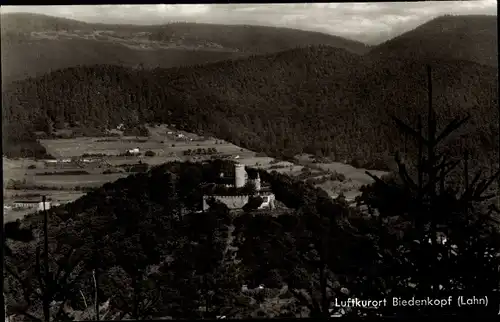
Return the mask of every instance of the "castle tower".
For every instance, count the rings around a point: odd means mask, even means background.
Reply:
[[[241,164],[235,164],[235,188],[241,188],[245,186],[246,182],[246,175],[245,166]]]
[[[255,188],[257,192],[259,192],[261,188],[261,182],[259,174],[257,174],[257,177],[254,182],[255,182]]]

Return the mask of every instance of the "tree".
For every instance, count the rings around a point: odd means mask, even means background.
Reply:
[[[132,70],[117,66],[78,67],[66,69],[8,85],[3,92],[5,128],[2,132],[7,141],[15,141],[22,137],[34,142],[29,136],[40,117],[46,115],[53,120],[61,117],[64,122],[82,120],[82,127],[105,125],[116,127],[119,123],[150,122],[175,123],[181,128],[209,133],[255,151],[292,156],[301,151],[323,155],[333,152],[340,161],[358,159],[360,165],[384,166],[376,161],[384,155],[394,153],[394,148],[405,138],[400,138],[396,128],[387,124],[387,112],[395,113],[405,121],[414,119],[420,112],[418,101],[425,89],[416,77],[421,71],[415,61],[404,58],[384,61],[362,69],[352,67],[358,64],[358,57],[329,48],[307,47],[272,56],[268,61],[254,56],[238,63],[221,62],[219,67],[235,77],[224,78],[209,65],[173,70]],[[445,60],[434,70],[440,79],[448,79],[448,83],[453,85],[457,94],[442,101],[438,108],[446,118],[455,110],[470,110],[473,122],[467,125],[471,131],[468,138],[460,138],[450,149],[456,157],[460,156],[459,150],[462,145],[483,147],[478,163],[486,164],[497,157],[491,154],[497,129],[483,125],[480,130],[474,124],[486,124],[497,118],[495,106],[497,102],[497,74],[495,68],[463,62]],[[230,100],[220,100],[229,87],[239,93],[241,99],[235,107]],[[304,74],[298,62],[307,61],[310,73]],[[474,98],[464,102],[463,95],[474,92]],[[284,76],[283,70],[291,70],[294,77]],[[327,65],[323,59],[327,56],[335,57]],[[405,105],[404,111],[397,111],[396,107]],[[261,70],[276,70],[268,75]],[[265,90],[265,86],[271,86],[275,91]],[[387,75],[393,76],[387,83]],[[107,78],[108,86],[102,86]]]
[[[246,185],[242,187],[242,191],[240,191],[244,194],[253,195],[256,193],[256,184],[253,182],[249,181],[244,184]]]
[[[250,195],[249,200],[243,207],[243,209],[246,213],[247,212],[258,209],[262,204],[264,200],[259,196],[251,196]]]
[[[32,231],[26,228],[21,228],[21,223],[19,219],[13,222],[9,222],[5,223],[3,235],[4,253],[7,256],[12,256],[12,250],[8,245],[8,241],[12,241],[29,242],[35,239],[34,238]]]
[[[20,228],[20,221],[16,220],[15,222],[9,222],[4,225],[3,230],[3,252],[4,256],[12,256],[12,249],[8,245],[8,241],[29,242],[33,240],[34,238],[32,231],[28,229]],[[7,319],[7,298],[4,293],[3,298],[4,296],[4,310],[6,321]],[[6,265],[5,266],[6,270],[12,272],[12,269]]]
[[[377,284],[379,293],[394,296],[406,296],[409,288],[413,288],[413,294],[425,295],[439,298],[459,293],[468,296],[479,293],[488,295],[490,299],[498,298],[498,286],[494,291],[495,286],[500,285],[499,265],[500,259],[494,255],[500,253],[498,222],[494,219],[492,206],[488,206],[488,201],[493,196],[486,193],[489,186],[500,176],[500,171],[485,179],[480,180],[481,174],[477,173],[469,183],[468,156],[467,152],[462,159],[464,178],[463,183],[453,183],[448,180],[452,171],[459,165],[459,161],[453,161],[444,153],[438,153],[439,144],[465,124],[469,118],[455,118],[439,134],[436,127],[436,116],[432,106],[431,75],[428,67],[429,83],[429,107],[426,137],[422,133],[422,123],[419,119],[417,131],[413,129],[398,118],[392,118],[402,132],[407,134],[417,142],[418,154],[415,171],[410,171],[408,163],[403,162],[397,154],[396,159],[399,171],[399,181],[385,182],[367,172],[375,181],[374,186],[364,192],[363,201],[372,209],[377,209],[380,215],[372,218],[374,230],[370,234],[380,253],[381,261],[373,268],[383,280],[383,284],[372,279],[372,283]],[[403,311],[391,309],[392,313],[409,314],[437,314],[436,309],[429,307]],[[478,314],[478,308],[470,307],[460,309],[461,314]],[[496,314],[498,305],[492,305],[490,309],[480,308],[481,313]],[[453,306],[447,309],[439,308],[440,313],[457,313],[457,308]]]
[[[46,321],[51,318],[65,318],[64,306],[66,301],[58,301],[62,298],[66,298],[71,289],[81,275],[83,258],[73,247],[67,247],[60,249],[58,254],[52,254],[48,256],[46,247],[42,253],[40,245],[41,241],[37,239],[35,245],[25,245],[31,249],[35,256],[31,256],[18,251],[6,258],[5,267],[8,273],[7,281],[11,287],[17,287],[19,290],[15,303],[11,308],[15,315],[25,316],[33,321]],[[19,271],[26,262],[24,256],[30,256],[26,259],[30,263],[28,269],[24,271]],[[25,237],[17,238],[19,240],[25,241],[29,240],[29,233],[25,231],[21,233]],[[42,257],[46,258],[42,265]],[[46,262],[48,257],[50,260]]]

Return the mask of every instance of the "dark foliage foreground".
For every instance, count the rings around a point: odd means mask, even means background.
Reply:
[[[272,212],[255,214],[249,208],[242,216],[232,217],[224,205],[215,203],[206,213],[192,212],[200,208],[201,194],[200,185],[215,179],[220,171],[229,172],[233,164],[218,160],[207,164],[169,163],[103,186],[71,204],[48,211],[49,266],[46,270],[41,240],[43,222],[41,214],[28,216],[22,223],[23,228],[32,230],[36,238],[33,242],[8,242],[12,250],[6,261],[5,285],[9,311],[29,321],[43,320],[42,299],[46,297],[52,320],[85,319],[157,318],[168,316],[178,319],[224,316],[231,318],[266,317],[325,317],[340,311],[331,304],[349,298],[388,300],[388,307],[343,309],[343,315],[381,315],[412,316],[449,314],[472,315],[496,315],[499,283],[499,254],[498,223],[493,222],[495,207],[488,207],[486,192],[495,177],[482,180],[477,175],[465,185],[447,185],[445,179],[453,163],[447,162],[446,156],[435,153],[436,146],[444,136],[436,132],[433,113],[430,109],[428,135],[424,136],[396,119],[397,123],[420,143],[417,177],[412,177],[399,159],[399,178],[385,181],[379,179],[365,190],[358,207],[352,207],[340,200],[331,200],[323,190],[274,172],[260,171],[261,179],[270,184],[277,198],[289,208],[289,212],[273,218]],[[424,306],[396,307],[391,305],[393,297],[413,298],[455,299],[449,307]],[[455,304],[459,295],[466,297],[488,297],[489,306],[475,305],[459,308]],[[451,133],[463,123],[457,119],[441,133]],[[264,290],[253,289],[261,284],[265,285]]]

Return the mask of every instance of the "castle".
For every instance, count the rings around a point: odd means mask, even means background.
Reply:
[[[273,209],[274,207],[275,196],[268,189],[262,188],[260,177],[257,173],[257,178],[253,179],[249,179],[244,164],[235,164],[234,170],[235,174],[231,179],[233,183],[221,184],[227,187],[242,188],[249,182],[254,184],[256,192],[255,196],[260,196],[263,200],[263,202],[259,208],[260,209],[268,208]],[[203,211],[207,210],[209,207],[207,200],[211,198],[223,203],[231,210],[240,209],[249,201],[251,195],[203,195]]]

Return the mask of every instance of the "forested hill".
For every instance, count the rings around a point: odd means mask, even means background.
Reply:
[[[316,268],[300,260],[295,246],[306,255],[313,254],[308,245],[328,227],[316,224],[317,215],[301,216],[302,212],[317,208],[324,216],[320,223],[335,222],[336,218],[354,212],[334,203],[324,191],[275,173],[262,175],[276,193],[276,197],[288,206],[277,219],[268,211],[233,218],[224,204],[215,204],[207,212],[195,213],[201,208],[202,192],[200,186],[217,178],[220,172],[233,169],[233,162],[217,160],[209,163],[169,163],[153,168],[147,173],[136,174],[105,185],[70,204],[50,209],[48,215],[50,224],[48,229],[50,256],[51,286],[47,292],[54,320],[86,320],[95,318],[90,304],[87,309],[85,299],[93,299],[96,291],[100,304],[108,303],[100,318],[110,320],[132,318],[136,320],[159,318],[169,316],[175,319],[194,318],[214,318],[219,315],[240,318],[255,317],[263,312],[267,316],[296,317],[302,305],[291,292],[296,288],[306,288],[311,281],[317,282]],[[37,277],[40,239],[29,243],[9,243],[15,254],[6,260],[6,301],[10,313],[17,313],[19,321],[31,321],[42,316],[41,299],[36,289],[45,289]],[[341,266],[335,265],[341,275],[360,251],[374,254],[369,242],[360,240],[335,251],[345,260]],[[22,222],[23,227],[31,230],[35,235],[43,229],[43,216],[38,213],[27,216]],[[242,284],[253,288],[264,282],[268,289],[262,296],[242,293]],[[328,235],[337,238],[348,236],[347,231]],[[359,275],[358,271],[342,281],[354,281]],[[96,290],[92,284],[94,272],[98,285]],[[261,305],[263,301],[269,301],[272,307]],[[290,265],[297,269],[290,272]]]
[[[4,83],[25,78],[29,76],[35,76],[61,68],[73,67],[78,65],[113,64],[124,66],[136,66],[141,64],[148,68],[160,67],[165,68],[200,64],[249,56],[253,54],[266,54],[304,46],[321,44],[344,49],[354,53],[363,54],[369,50],[369,46],[359,42],[323,33],[283,28],[258,26],[179,23],[152,26],[93,24],[78,21],[35,14],[13,14],[2,14],[2,75]]]
[[[412,30],[372,48],[368,55],[374,59],[383,57],[386,58],[427,58],[450,59],[458,59],[471,61],[490,66],[498,66],[498,39],[497,16],[479,15],[452,16],[448,15],[436,18]]]
[[[332,200],[325,191],[276,172],[259,171],[262,181],[269,183],[280,209],[255,211],[248,209],[238,215],[231,214],[225,205],[216,203],[203,213],[198,213],[203,193],[200,186],[217,178],[222,171],[235,168],[231,162],[218,160],[205,163],[167,163],[150,170],[108,183],[70,204],[49,209],[47,232],[43,232],[44,217],[41,212],[27,216],[17,224],[35,236],[45,233],[48,238],[48,274],[39,274],[43,269],[42,237],[23,242],[8,239],[4,278],[4,291],[8,313],[16,315],[16,321],[43,321],[42,298],[48,299],[52,321],[80,320],[209,319],[224,315],[228,318],[327,317],[332,314],[330,303],[343,292],[346,296],[376,298],[408,296],[408,290],[422,299],[433,293],[437,298],[447,298],[450,293],[483,294],[491,299],[489,307],[473,306],[381,306],[377,310],[358,308],[341,314],[349,316],[418,316],[452,314],[463,316],[496,315],[498,293],[491,285],[498,285],[498,236],[489,221],[477,222],[488,215],[480,208],[448,194],[438,196],[430,210],[415,202],[408,190],[392,186],[391,193],[375,184],[365,191],[364,198],[380,215],[370,216],[340,200]],[[424,214],[434,213],[444,228],[454,256],[443,256],[437,262],[432,255],[437,247],[428,247],[428,221]],[[436,281],[445,285],[437,291],[431,289]],[[94,313],[95,298],[100,306],[100,316]],[[262,283],[265,290],[256,289]]]
[[[28,34],[33,31],[58,30],[72,30],[90,28],[90,24],[76,20],[45,15],[41,14],[27,13],[8,13],[6,14],[1,14],[0,16],[2,24],[1,28],[3,32],[7,33],[11,32],[24,33]]]
[[[388,113],[392,112],[414,124],[417,116],[427,111],[427,86],[426,63],[433,67],[434,104],[441,123],[468,112],[473,115],[463,139],[471,146],[480,150],[486,160],[492,159],[490,153],[498,146],[497,101],[497,72],[495,68],[464,61],[448,60],[389,60],[371,64],[344,50],[323,46],[291,50],[271,55],[185,68],[144,70],[110,66],[79,67],[56,71],[39,78],[14,83],[4,88],[3,95],[4,138],[14,139],[29,130],[49,130],[54,124],[56,128],[67,122],[74,124],[80,122],[92,127],[111,128],[122,122],[160,122],[175,123],[186,130],[208,133],[254,150],[281,155],[290,155],[303,151],[333,156],[342,162],[358,158],[364,162],[381,158],[402,146],[403,141],[392,124],[386,124]],[[458,153],[463,142],[453,141],[448,144]]]

